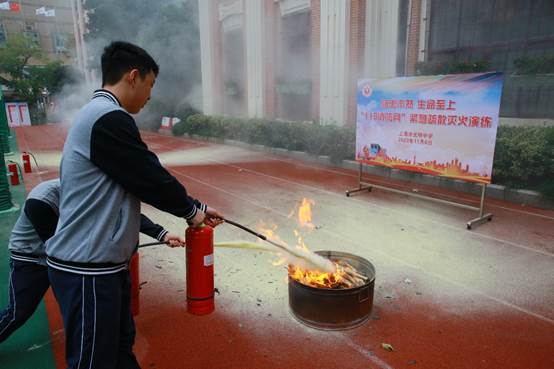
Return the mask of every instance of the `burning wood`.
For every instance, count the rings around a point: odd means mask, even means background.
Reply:
[[[297,266],[291,265],[288,266],[289,276],[292,278],[305,285],[317,288],[344,289],[349,288],[354,288],[362,286],[367,283],[369,278],[358,271],[350,264],[343,260],[334,261],[337,270],[333,273],[327,273],[316,271],[303,269]]]

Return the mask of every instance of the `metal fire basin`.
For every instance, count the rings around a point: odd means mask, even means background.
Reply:
[[[334,251],[316,251],[316,253],[333,261],[345,260],[362,274],[368,277],[368,282],[362,286],[344,289],[318,288],[305,285],[289,277],[288,289],[289,295],[289,304],[292,315],[303,324],[317,329],[328,330],[342,330],[356,327],[364,323],[369,317],[373,304],[375,276],[375,268],[369,261],[363,258],[349,253]]]

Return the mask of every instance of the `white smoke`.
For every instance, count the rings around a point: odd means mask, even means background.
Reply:
[[[93,91],[101,87],[100,57],[104,48],[113,41],[125,41],[133,43],[145,49],[156,61],[160,66],[160,72],[153,90],[151,100],[136,118],[139,125],[147,127],[157,127],[163,115],[176,116],[188,108],[200,109],[202,104],[201,97],[200,61],[197,4],[197,0],[158,0],[155,5],[139,0],[126,0],[119,3],[108,4],[98,0],[85,2],[85,8],[92,13],[89,17],[91,21],[102,22],[102,26],[86,36],[86,48],[89,56],[88,63],[95,77],[88,84],[82,75],[73,79],[79,82],[65,85],[60,92],[52,98],[55,108],[49,114],[49,121],[70,124],[78,110],[91,98]],[[122,27],[119,21],[125,19],[129,21],[137,18],[141,20],[140,27],[134,26]],[[89,27],[95,27],[92,22]]]

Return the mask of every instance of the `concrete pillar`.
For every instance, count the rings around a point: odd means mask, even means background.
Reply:
[[[265,24],[264,31],[264,41],[265,45],[263,53],[263,79],[264,117],[268,119],[274,119],[276,115],[276,101],[277,97],[276,90],[276,72],[279,65],[277,60],[280,60],[279,47],[281,24],[281,18],[278,7],[278,3],[273,0],[264,0],[264,20]]]
[[[346,122],[348,101],[347,85],[348,77],[349,33],[350,5],[350,1],[321,0],[320,5],[320,19],[321,23],[320,46],[320,119],[321,123],[331,123],[342,125]]]
[[[406,56],[406,75],[410,76],[415,74],[417,62],[420,57],[420,44],[421,33],[420,28],[422,17],[421,15],[422,11],[422,0],[410,0],[409,8],[407,37]]]
[[[313,120],[318,121],[320,120],[320,52],[321,30],[321,0],[311,0],[311,33],[310,37],[311,43],[311,58],[312,72],[311,77],[312,81],[311,102],[311,116]]]
[[[264,2],[257,0],[245,0],[245,12],[246,62],[247,101],[247,113],[248,117],[263,117],[264,113],[263,82],[263,62],[264,46],[263,42],[264,36]]]
[[[217,114],[216,103],[216,94],[219,92],[215,90],[215,61],[214,52],[216,48],[214,41],[214,32],[216,31],[213,26],[212,18],[213,6],[213,0],[198,0],[199,12],[200,49],[201,55],[202,96],[203,113],[209,115]]]
[[[365,35],[366,43],[365,56],[364,77],[369,78],[373,77],[378,78],[385,78],[397,76],[396,68],[398,55],[399,4],[399,0],[375,0],[367,2],[366,9],[366,28]]]
[[[349,77],[347,86],[348,100],[348,114],[346,124],[355,125],[356,121],[357,105],[357,80],[365,77],[364,72],[365,48],[366,9],[367,0],[351,0],[350,20],[349,55]]]

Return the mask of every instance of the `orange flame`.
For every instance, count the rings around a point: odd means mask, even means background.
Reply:
[[[344,269],[341,265],[334,263],[336,268],[335,273],[327,273],[314,270],[308,270],[292,264],[288,265],[289,276],[294,279],[303,284],[319,288],[335,288],[340,285],[343,280],[346,273]],[[296,210],[298,221],[301,229],[308,229],[312,231],[316,228],[312,221],[312,208],[315,204],[315,200],[303,198]],[[277,234],[277,225],[269,226],[261,221],[257,228],[259,232],[266,236],[268,239],[282,243],[284,243]],[[296,247],[305,251],[311,252],[305,242],[304,237],[300,231],[295,229],[293,232],[297,240]],[[285,264],[287,261],[282,254],[277,261],[272,262],[273,265],[278,266]],[[289,215],[290,218],[296,212],[293,209]]]
[[[297,266],[289,265],[288,268],[289,276],[293,279],[305,285],[306,285],[318,288],[334,288],[340,286],[342,283],[346,274],[344,269],[339,263],[334,263],[336,268],[335,273],[325,273],[323,272],[306,270]]]
[[[298,209],[298,220],[301,227],[306,227],[312,229],[316,228],[312,221],[312,206],[315,205],[315,201],[307,198],[303,198],[302,202]]]

